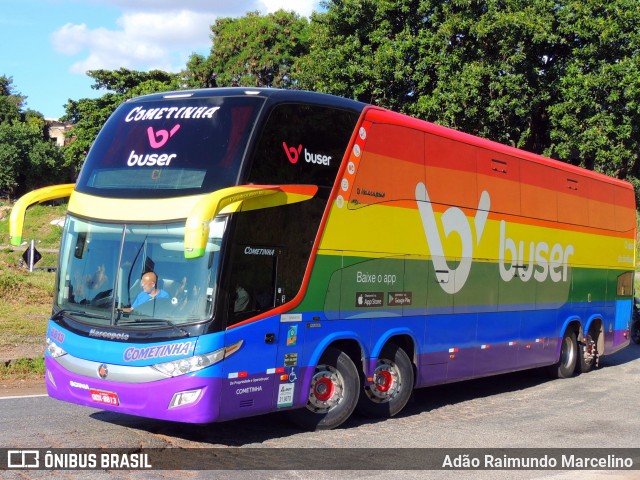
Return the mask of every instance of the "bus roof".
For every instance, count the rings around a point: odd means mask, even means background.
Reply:
[[[222,88],[211,88],[184,90],[156,93],[130,99],[129,102],[150,101],[155,101],[164,99],[189,98],[201,98],[225,96],[253,96],[265,98],[271,100],[275,103],[300,102],[354,110],[360,112],[369,104],[337,96],[328,94],[299,90],[266,88],[224,87]]]
[[[568,172],[623,187],[629,189],[633,189],[632,185],[628,182],[594,171],[572,165],[563,161],[554,159],[480,137],[469,134],[453,129],[378,107],[370,106],[366,112],[367,119],[376,122],[397,124],[402,125],[453,140],[519,158],[535,162]]]

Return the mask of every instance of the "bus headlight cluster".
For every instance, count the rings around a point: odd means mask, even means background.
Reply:
[[[47,336],[46,343],[46,350],[49,355],[54,358],[56,358],[67,354],[67,352],[55,343],[49,338]]]
[[[195,356],[153,365],[153,368],[170,377],[174,377],[194,372],[215,364],[239,350],[243,342],[243,339],[231,345],[206,354],[196,355]]]
[[[195,356],[167,362],[154,365],[153,368],[168,376],[173,377],[197,371],[214,364],[218,362],[224,358],[224,349],[221,349],[208,354]]]

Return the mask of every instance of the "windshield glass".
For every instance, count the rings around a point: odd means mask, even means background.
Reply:
[[[144,225],[132,224],[110,224],[85,221],[69,216],[67,220],[60,255],[60,268],[56,304],[68,315],[82,322],[103,326],[113,324],[141,327],[199,322],[210,319],[216,296],[216,283],[220,258],[219,249],[226,222],[226,218],[217,218],[211,222],[209,238],[204,256],[196,259],[184,259],[184,223]]]
[[[214,191],[237,183],[241,163],[251,131],[264,99],[253,97],[225,97],[183,98],[179,97],[159,100],[140,99],[122,104],[103,127],[91,148],[76,184],[76,191],[111,198],[164,198],[197,194]]]

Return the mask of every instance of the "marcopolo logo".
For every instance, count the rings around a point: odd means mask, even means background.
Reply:
[[[296,147],[289,147],[285,141],[282,144],[288,159],[291,164],[297,164],[304,148],[304,157],[306,163],[310,163],[319,165],[328,166],[330,165],[332,157],[323,154],[313,153],[309,151],[300,144]]]

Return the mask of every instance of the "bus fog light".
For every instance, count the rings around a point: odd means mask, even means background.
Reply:
[[[192,390],[175,393],[169,405],[169,408],[174,408],[180,406],[191,404],[197,401],[201,392],[202,389]]]

